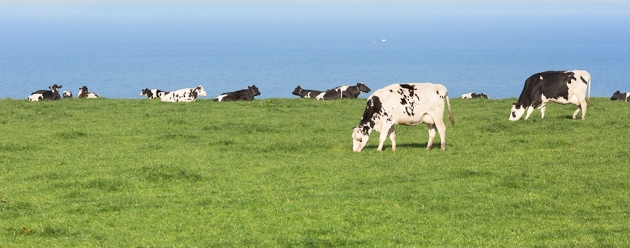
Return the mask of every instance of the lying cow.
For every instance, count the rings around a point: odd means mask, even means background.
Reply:
[[[207,94],[202,86],[201,85],[195,88],[186,88],[170,92],[163,94],[160,98],[162,102],[192,102],[196,101],[197,97],[200,96],[207,96]]]
[[[630,92],[623,93],[623,94],[619,91],[615,91],[617,92],[614,92],[612,97],[609,99],[614,100],[619,100],[623,101],[628,102],[630,101]]]
[[[314,98],[318,95],[324,92],[316,90],[305,90],[303,89],[298,85],[292,93],[294,95],[300,96],[302,98]]]
[[[229,101],[236,101],[240,100],[247,101],[253,101],[255,96],[261,95],[261,94],[258,88],[254,85],[250,86],[248,86],[248,89],[245,89],[233,92],[223,93],[220,95],[214,98],[215,103],[216,102]]]
[[[160,98],[164,95],[170,93],[157,89],[152,89],[144,88],[146,89],[142,89],[141,94],[139,95],[148,97],[150,99]]]
[[[573,70],[571,71],[548,71],[534,74],[527,79],[522,92],[517,102],[513,104],[509,120],[516,121],[520,119],[525,112],[525,108],[529,108],[525,117],[525,121],[529,118],[534,109],[537,108],[541,110],[541,118],[544,118],[547,102],[554,102],[564,104],[570,103],[578,106],[573,115],[573,119],[577,119],[577,115],[582,109],[582,119],[585,119],[587,104],[585,97],[588,87],[588,100],[590,103],[590,88],[591,76],[587,71],[581,70]]]
[[[488,99],[488,96],[484,93],[477,94],[470,92],[472,93],[463,94],[459,97],[462,99],[472,99],[477,98]]]
[[[84,87],[79,88],[79,92],[77,97],[80,98],[97,98],[101,97],[96,93],[92,92],[89,92],[87,87],[86,86],[82,86]]]
[[[29,101],[51,100],[60,100],[61,98],[58,91],[63,86],[55,84],[49,87],[50,90],[39,90],[31,93],[31,94],[28,98]]]
[[[72,98],[73,96],[71,92],[69,91],[63,91],[62,96],[64,98]]]
[[[335,100],[341,98],[357,98],[361,92],[369,93],[371,90],[366,85],[360,82],[353,86],[340,86],[326,91],[316,96],[316,100]]]
[[[431,149],[436,131],[439,133],[441,141],[441,149],[445,150],[446,145],[445,138],[445,134],[446,126],[443,119],[444,111],[444,101],[446,101],[448,108],[449,116],[452,126],[455,126],[454,121],[451,111],[447,90],[443,85],[428,83],[412,83],[408,84],[393,84],[378,90],[371,95],[367,101],[366,107],[359,125],[354,128],[352,136],[353,140],[353,152],[360,152],[366,145],[370,135],[373,130],[380,132],[379,143],[377,150],[381,151],[385,140],[389,136],[392,143],[392,150],[396,151],[395,133],[394,126],[398,124],[405,125],[415,125],[423,123],[428,125],[429,138],[426,149]]]

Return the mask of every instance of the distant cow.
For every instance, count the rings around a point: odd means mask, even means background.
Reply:
[[[477,98],[488,99],[488,96],[484,93],[477,94],[470,92],[472,93],[463,94],[459,97],[462,99],[470,99]]]
[[[361,92],[369,93],[371,90],[366,85],[360,82],[353,86],[339,86],[328,90],[316,96],[316,100],[335,100],[341,98],[357,98]]]
[[[170,93],[157,89],[152,89],[144,88],[146,89],[142,89],[141,94],[139,95],[148,97],[149,99],[153,99],[162,97],[164,95]]]
[[[524,120],[527,120],[535,108],[541,109],[541,118],[544,118],[547,102],[554,102],[564,104],[570,103],[578,106],[573,115],[573,119],[576,119],[581,108],[582,112],[582,119],[585,119],[587,104],[585,97],[588,87],[588,100],[590,103],[590,88],[591,76],[587,71],[581,70],[574,70],[570,71],[548,71],[534,74],[527,79],[522,92],[517,102],[513,104],[509,118],[512,122],[520,119],[525,112],[525,108],[529,108]]]
[[[366,145],[368,141],[370,133],[374,130],[380,132],[378,151],[382,150],[384,142],[389,135],[392,145],[392,150],[396,151],[395,133],[394,126],[398,124],[405,125],[415,125],[423,123],[428,125],[429,138],[426,149],[431,149],[436,131],[439,133],[441,141],[441,149],[445,150],[446,145],[445,138],[445,134],[446,126],[443,120],[444,110],[444,101],[446,100],[451,123],[454,127],[454,120],[451,111],[447,90],[443,85],[428,83],[411,83],[407,84],[393,84],[378,90],[371,95],[367,100],[366,107],[359,125],[354,128],[352,136],[353,140],[353,152],[360,152]]]
[[[101,97],[96,93],[92,92],[89,92],[87,87],[86,86],[82,86],[84,87],[79,88],[79,92],[77,97],[80,98],[97,98]]]
[[[64,98],[71,98],[73,97],[72,92],[68,91],[63,91],[62,96]]]
[[[612,97],[609,99],[614,100],[619,100],[623,101],[628,102],[630,101],[630,92],[622,93],[619,92],[621,91],[617,91],[615,92],[614,92]]]
[[[254,85],[250,86],[248,86],[248,89],[239,90],[239,91],[223,93],[220,95],[214,98],[215,103],[216,102],[229,101],[236,101],[240,100],[247,101],[253,101],[255,96],[261,95],[261,94],[258,88]]]
[[[163,94],[160,98],[162,102],[192,102],[196,101],[197,97],[200,96],[207,96],[207,94],[203,87],[201,85],[195,88],[186,88],[170,92]]]
[[[316,90],[307,90],[303,89],[298,85],[292,93],[294,95],[300,96],[302,98],[314,98],[318,95],[324,92]]]
[[[39,90],[31,93],[31,94],[28,98],[29,101],[51,100],[60,100],[61,98],[58,91],[63,86],[55,84],[49,87],[50,90]]]

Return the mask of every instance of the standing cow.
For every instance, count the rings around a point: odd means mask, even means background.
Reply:
[[[585,119],[587,104],[585,97],[588,87],[588,100],[590,103],[590,88],[591,76],[587,71],[581,70],[573,70],[571,71],[548,71],[534,74],[527,79],[522,92],[517,102],[513,104],[509,118],[510,121],[516,121],[520,119],[525,112],[525,109],[528,108],[525,120],[529,118],[534,109],[537,108],[541,110],[541,118],[544,118],[547,102],[554,102],[564,104],[570,103],[578,106],[573,115],[573,119],[577,119],[577,115],[582,109],[582,119]]]
[[[378,151],[382,150],[384,142],[389,135],[392,145],[392,150],[396,151],[395,133],[394,126],[398,124],[405,125],[415,125],[423,123],[428,125],[429,138],[426,150],[431,150],[436,131],[439,133],[441,141],[441,149],[444,151],[446,146],[445,137],[446,126],[443,119],[444,111],[444,101],[446,101],[448,108],[449,116],[452,126],[454,126],[454,120],[451,112],[447,89],[443,85],[428,83],[410,83],[408,84],[393,84],[378,90],[371,95],[367,100],[366,107],[359,125],[354,128],[352,136],[353,140],[353,152],[360,152],[366,145],[368,141],[370,133],[374,130],[380,132]]]
[[[317,95],[316,98],[318,100],[335,100],[341,98],[357,98],[361,92],[370,93],[371,89],[361,82],[360,82],[353,86],[339,86],[328,90]]]
[[[299,96],[302,98],[314,98],[318,95],[324,92],[316,90],[308,90],[302,89],[300,85],[298,85],[291,94]]]
[[[223,93],[213,99],[214,102],[231,101],[236,101],[240,100],[247,101],[253,101],[255,96],[261,95],[261,94],[258,88],[254,85],[250,86],[248,86],[248,89],[245,89],[232,92]]]
[[[31,94],[28,98],[29,101],[51,100],[59,100],[62,98],[59,94],[59,89],[63,87],[60,85],[55,84],[49,87],[50,90],[39,90],[31,93]]]
[[[160,98],[162,102],[192,102],[196,101],[197,97],[200,96],[207,96],[207,94],[203,87],[201,85],[195,88],[186,88],[170,92],[162,95]]]
[[[470,92],[472,93],[463,94],[459,97],[462,99],[473,99],[477,98],[488,99],[488,96],[484,93],[477,94]]]

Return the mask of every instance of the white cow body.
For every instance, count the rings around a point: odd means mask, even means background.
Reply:
[[[202,86],[201,85],[195,88],[186,88],[170,92],[160,97],[161,101],[164,102],[192,102],[196,101],[197,97],[200,96],[207,96],[207,94]]]
[[[38,101],[43,100],[43,95],[41,94],[31,94],[33,95],[29,95],[28,98],[29,101]]]
[[[370,133],[374,130],[380,132],[379,143],[377,150],[381,151],[385,140],[388,136],[392,142],[392,150],[396,150],[395,133],[394,126],[398,124],[405,125],[415,125],[423,123],[428,125],[429,131],[429,140],[427,145],[427,149],[431,149],[433,140],[437,130],[441,139],[441,149],[444,150],[446,145],[445,140],[445,134],[446,126],[443,120],[445,99],[448,106],[449,115],[452,125],[454,125],[454,121],[451,113],[447,90],[443,85],[428,83],[411,83],[407,84],[393,84],[376,91],[368,98],[363,116],[359,125],[354,128],[353,133],[353,151],[359,152],[366,146]]]

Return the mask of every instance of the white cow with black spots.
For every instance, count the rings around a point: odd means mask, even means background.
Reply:
[[[368,98],[363,116],[358,126],[353,129],[353,152],[360,152],[366,145],[368,141],[370,133],[374,130],[380,132],[378,151],[382,150],[384,142],[389,135],[392,145],[392,150],[396,151],[395,133],[394,126],[399,124],[404,125],[415,125],[423,123],[428,125],[429,138],[426,150],[431,149],[436,131],[439,133],[441,141],[441,149],[445,150],[446,145],[445,138],[445,134],[446,126],[443,119],[444,111],[444,101],[446,101],[448,107],[449,117],[452,125],[454,126],[454,120],[451,111],[447,90],[443,85],[428,83],[409,83],[407,84],[393,84],[376,91]]]

